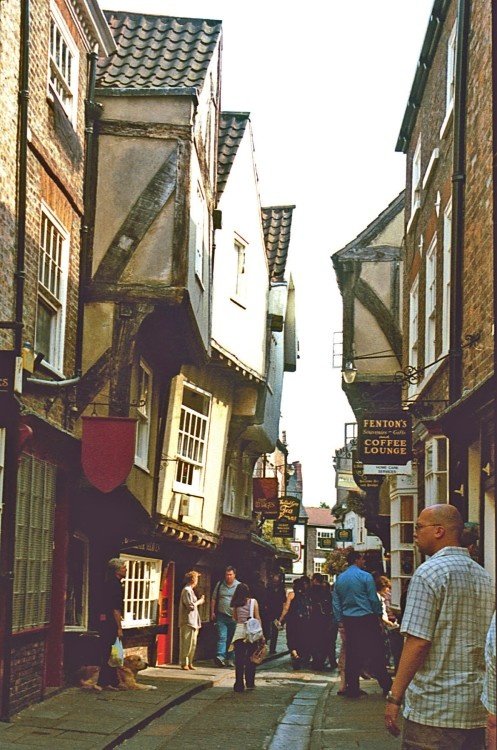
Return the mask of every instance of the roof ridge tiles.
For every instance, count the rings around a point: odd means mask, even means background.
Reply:
[[[100,62],[97,86],[102,89],[109,88],[140,89],[195,88],[201,89],[205,81],[206,72],[221,34],[222,23],[216,20],[191,18],[119,11],[104,11],[118,49],[114,56]]]

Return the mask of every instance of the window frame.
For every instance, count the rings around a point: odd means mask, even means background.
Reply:
[[[455,95],[456,73],[456,57],[457,35],[457,22],[456,20],[449,36],[447,44],[447,58],[446,81],[446,114],[453,108]]]
[[[205,476],[206,460],[209,436],[209,432],[212,414],[212,394],[185,380],[182,386],[182,394],[179,412],[178,435],[176,451],[176,475],[173,485],[173,490],[184,493],[201,495]],[[184,396],[186,390],[190,390],[203,396],[208,401],[208,413],[204,415],[184,405]],[[182,420],[184,411],[189,413],[198,419],[200,423],[205,423],[205,431],[202,437],[196,435],[192,435],[181,429]],[[202,454],[202,459],[199,461],[180,453],[180,447],[181,441],[185,442],[185,436],[187,442],[190,437],[203,447]],[[192,479],[196,479],[190,483],[186,483],[178,479],[181,463],[185,466],[192,466]]]
[[[74,531],[71,535],[72,538],[77,540],[82,543],[83,549],[83,563],[82,586],[82,625],[69,625],[64,621],[64,632],[85,632],[88,630],[89,612],[88,600],[89,586],[89,540],[86,535],[78,531]],[[67,589],[67,580],[66,582],[66,591]]]
[[[230,460],[226,465],[224,486],[223,507],[223,513],[231,515],[236,515],[236,492],[237,482],[238,460],[238,456],[237,452],[232,452]]]
[[[149,471],[150,438],[151,430],[152,406],[153,384],[153,372],[144,359],[140,358],[138,365],[137,380],[137,402],[136,411],[137,417],[135,443],[135,453],[134,464],[145,471]],[[143,372],[148,379],[148,388],[146,395],[145,404],[141,405],[141,376]],[[145,448],[142,455],[138,450],[143,436]]]
[[[323,566],[327,564],[326,558],[318,557],[313,557],[313,573],[318,573],[324,576],[325,580],[329,582],[330,576],[329,571],[324,571]]]
[[[126,575],[123,581],[124,604],[122,626],[122,630],[141,627],[149,627],[158,624],[159,616],[159,604],[161,587],[162,565],[161,559],[122,554],[119,556],[126,564]],[[133,606],[134,602],[148,610],[149,617],[128,617],[128,606]],[[149,569],[148,578],[131,575],[133,571],[133,564],[142,564],[145,570]],[[148,596],[143,595],[133,596],[134,592],[144,593],[147,589],[148,581]],[[152,612],[155,607],[155,613]]]
[[[233,247],[235,255],[234,262],[235,272],[235,276],[233,288],[232,300],[244,307],[246,306],[247,285],[246,264],[247,258],[246,254],[248,243],[239,235],[235,232],[233,239]]]
[[[433,366],[427,367],[427,365],[434,362],[436,355],[437,292],[437,235],[435,234],[426,253],[425,262],[425,328],[424,332],[425,352],[424,358],[425,362],[424,377],[429,378],[433,371]]]
[[[247,453],[243,453],[241,459],[241,490],[242,488],[240,515],[245,518],[248,518],[252,516],[252,490],[253,472],[250,465],[250,457]]]
[[[50,17],[47,91],[48,98],[52,100],[57,99],[74,128],[77,121],[79,78],[79,49],[57,5],[53,1],[50,5]],[[70,69],[70,81],[68,82],[52,53],[52,21],[57,29],[71,56]],[[60,84],[70,98],[70,104],[65,101],[52,82],[52,71]]]
[[[39,351],[38,331],[39,311],[40,304],[51,311],[53,315],[50,325],[50,337],[49,352],[42,352],[44,355],[43,366],[62,376],[64,369],[65,338],[70,247],[70,233],[46,204],[42,201],[40,215],[40,235],[38,249],[37,303],[36,308],[35,335],[35,350]],[[46,255],[49,264],[52,259],[44,244],[44,222],[47,222],[60,237],[60,260],[59,295],[54,294],[53,290],[46,286],[40,278],[46,266],[43,262]]]
[[[451,306],[451,265],[452,243],[452,199],[450,199],[447,204],[444,210],[443,225],[443,289],[442,312],[442,354],[448,353],[450,346],[450,320],[451,316],[450,312]]]
[[[205,234],[206,224],[205,199],[203,190],[201,184],[197,180],[196,191],[196,206],[195,229],[195,256],[194,263],[195,275],[199,282],[203,285],[204,264],[205,256]]]
[[[49,627],[51,615],[52,581],[57,473],[56,465],[27,454],[21,454],[17,495],[14,573],[13,592],[13,632],[24,632],[35,629]]]
[[[316,549],[321,550],[330,550],[333,548],[333,544],[329,547],[325,547],[321,546],[320,541],[321,539],[325,538],[334,540],[335,538],[334,530],[330,529],[329,530],[325,530],[318,528],[316,531]]]
[[[408,361],[409,367],[416,369],[419,367],[419,291],[419,276],[417,276],[412,283],[409,295],[409,338]],[[408,383],[408,395],[409,397],[416,393],[417,389],[417,384]]]
[[[426,441],[425,446],[424,480],[425,498],[425,505],[442,504],[449,502],[449,462],[450,450],[449,441],[446,436],[435,436]],[[445,468],[439,469],[439,443],[445,441]],[[445,486],[445,497],[439,496],[438,490],[442,481]],[[430,452],[433,458],[431,465],[429,458]]]
[[[415,214],[421,204],[422,175],[421,166],[421,137],[419,137],[413,156],[411,172],[411,219]]]

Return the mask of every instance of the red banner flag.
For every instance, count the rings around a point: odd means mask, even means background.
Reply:
[[[112,417],[83,417],[82,442],[82,465],[84,473],[91,484],[104,493],[110,492],[125,481],[133,465],[135,453],[135,441],[136,419]]]

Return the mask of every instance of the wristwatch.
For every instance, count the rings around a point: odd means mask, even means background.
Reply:
[[[389,691],[386,696],[386,701],[397,706],[401,706],[402,702],[403,701],[398,699],[391,693],[393,692]]]

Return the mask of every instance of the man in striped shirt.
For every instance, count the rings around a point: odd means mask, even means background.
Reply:
[[[491,576],[472,560],[467,550],[459,545],[463,522],[457,509],[450,505],[433,505],[422,510],[415,527],[415,541],[421,552],[431,557],[415,571],[410,584],[401,629],[406,638],[397,674],[387,698],[385,725],[388,731],[395,736],[399,735],[398,719],[399,707],[404,700],[402,750],[483,750],[485,746],[484,730],[486,717],[480,698],[485,667],[484,658],[485,639],[494,608],[494,592]]]

